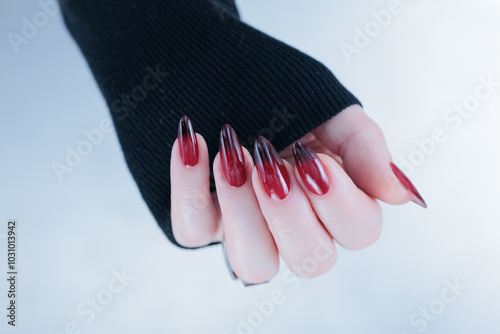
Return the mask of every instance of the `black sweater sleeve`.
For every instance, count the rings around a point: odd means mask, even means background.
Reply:
[[[258,134],[267,137],[279,151],[317,127],[348,106],[359,103],[357,99],[342,86],[324,65],[291,47],[264,34],[241,21],[233,0],[72,0],[61,5],[66,25],[82,51],[109,106],[125,159],[143,197],[157,221],[169,239],[178,246],[172,234],[170,215],[170,152],[177,133],[177,123],[183,114],[190,117],[197,132],[203,135],[207,143],[211,162],[218,151],[219,132],[223,124],[228,123],[236,130],[243,145],[250,149]]]

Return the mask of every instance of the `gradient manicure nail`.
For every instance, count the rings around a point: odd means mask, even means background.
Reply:
[[[224,124],[220,133],[220,140],[219,147],[221,158],[221,165],[224,176],[229,185],[236,187],[240,187],[244,185],[246,181],[246,174],[244,154],[242,148],[235,131],[229,124]]]
[[[178,137],[181,159],[185,166],[192,167],[196,166],[198,163],[198,145],[195,133],[193,129],[192,123],[188,117],[184,115],[180,118],[178,129]]]
[[[412,183],[406,176],[395,164],[391,162],[390,165],[391,168],[394,173],[405,189],[413,195],[413,197],[412,201],[417,204],[427,209],[427,205],[422,197],[419,193],[418,191]]]
[[[290,192],[290,179],[284,163],[283,161],[270,142],[260,135],[255,141],[254,150],[255,162],[258,173],[265,190],[269,197],[275,200],[282,200],[286,198]]]
[[[312,149],[300,142],[296,141],[293,145],[293,152],[297,170],[303,182],[309,191],[317,195],[323,195],[327,193],[331,186],[331,178],[322,162]]]

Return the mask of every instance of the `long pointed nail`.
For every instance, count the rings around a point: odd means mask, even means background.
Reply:
[[[180,119],[178,127],[178,137],[181,159],[185,166],[192,167],[196,166],[198,163],[198,145],[195,133],[193,129],[192,123],[188,117],[184,115]]]
[[[391,162],[390,166],[395,175],[403,186],[409,193],[413,195],[412,201],[417,204],[427,209],[427,205],[425,201],[419,193],[418,191],[412,183],[408,178],[395,164]]]
[[[260,135],[255,141],[254,150],[255,162],[259,177],[263,185],[265,190],[269,197],[275,200],[282,200],[286,198],[290,192],[290,178],[282,159],[269,141]]]
[[[294,158],[298,172],[303,182],[309,191],[317,195],[324,195],[329,191],[332,182],[330,176],[322,162],[312,149],[298,141],[293,144],[293,152]]]
[[[230,125],[226,124],[222,127],[220,134],[219,148],[221,156],[221,165],[224,176],[228,184],[235,187],[240,187],[244,185],[247,179],[246,172],[244,154],[242,148],[235,131]]]

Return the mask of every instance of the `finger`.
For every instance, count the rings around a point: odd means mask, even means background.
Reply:
[[[359,104],[346,109],[315,130],[314,133],[321,142],[334,153],[339,155],[342,159],[344,168],[356,185],[369,195],[391,204],[402,204],[411,200],[420,205],[426,207],[425,201],[405,176],[391,165],[392,160],[383,134],[379,126],[367,116]]]
[[[342,161],[340,157],[332,152],[327,148],[316,138],[312,132],[311,132],[297,141],[299,141],[302,143],[310,147],[314,152],[318,153],[322,153],[327,155],[331,157],[336,161],[342,166]],[[280,156],[285,159],[293,165],[295,164],[293,157],[293,144],[279,152]]]
[[[235,274],[246,283],[260,283],[267,282],[277,274],[279,267],[279,255],[270,231],[260,209],[259,204],[255,195],[250,178],[253,166],[253,161],[249,152],[241,146],[235,132],[228,124],[222,128],[220,142],[220,151],[215,158],[213,168],[218,200],[220,205],[224,232],[224,237],[227,257]]]
[[[318,219],[294,175],[292,167],[287,161],[283,161],[269,142],[264,137],[260,137],[256,140],[254,153],[256,166],[252,174],[252,183],[262,211],[281,255],[292,271],[302,277],[314,277],[322,274],[331,269],[336,260],[336,252],[332,238]]]
[[[312,149],[297,141],[293,146],[295,165],[295,174],[319,219],[337,242],[345,248],[354,250],[364,248],[374,243],[380,235],[382,227],[382,214],[380,206],[377,201],[367,195],[356,186],[338,163],[327,155],[322,154],[316,155]]]
[[[174,237],[179,244],[186,247],[199,247],[209,244],[215,240],[219,231],[219,215],[214,204],[210,191],[210,171],[207,145],[201,135],[195,133],[189,119],[184,115],[179,123],[179,135],[172,147],[170,171],[171,187],[171,207],[172,229]]]

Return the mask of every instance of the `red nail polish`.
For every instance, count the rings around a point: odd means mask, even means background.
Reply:
[[[412,201],[417,204],[427,209],[427,205],[422,197],[419,193],[418,191],[412,183],[406,176],[395,164],[391,162],[390,165],[391,168],[394,173],[405,189],[413,195],[413,197]]]
[[[312,149],[298,141],[293,144],[293,152],[297,170],[303,182],[309,191],[317,195],[323,195],[327,193],[331,186],[331,178],[322,162]]]
[[[229,185],[236,187],[240,187],[244,185],[246,181],[246,174],[244,154],[242,148],[235,131],[229,124],[224,124],[220,133],[220,141],[219,146],[221,158],[221,165],[224,176]]]
[[[193,129],[192,123],[188,117],[184,115],[181,117],[178,128],[178,138],[181,158],[183,163],[187,166],[192,167],[196,166],[198,162],[198,145],[195,133]]]
[[[275,200],[282,200],[286,198],[290,192],[290,179],[284,163],[283,161],[270,142],[260,135],[255,141],[254,150],[255,162],[259,176],[265,190],[269,197]]]

